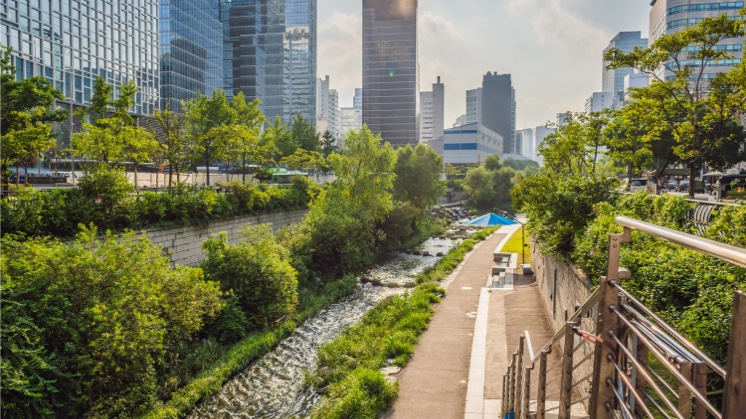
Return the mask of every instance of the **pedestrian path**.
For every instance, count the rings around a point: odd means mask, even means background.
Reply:
[[[431,323],[418,342],[412,359],[399,375],[399,395],[393,407],[384,416],[390,419],[419,419],[424,418],[453,419],[500,418],[503,374],[524,330],[529,330],[534,351],[538,353],[541,344],[549,340],[553,334],[539,291],[532,277],[513,274],[513,289],[486,289],[492,278],[493,255],[520,226],[505,226],[475,248],[452,276],[447,294],[434,313]],[[546,394],[553,394],[551,387]]]

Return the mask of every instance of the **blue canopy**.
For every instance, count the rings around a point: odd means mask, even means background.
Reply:
[[[471,225],[484,226],[513,225],[518,223],[505,217],[500,216],[493,213],[489,213],[469,221],[464,224]]]

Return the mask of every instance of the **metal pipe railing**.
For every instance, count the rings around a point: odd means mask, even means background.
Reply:
[[[642,232],[652,236],[728,262],[741,267],[746,267],[746,250],[738,247],[725,244],[652,224],[627,217],[620,216],[616,218],[616,222],[622,226]]]

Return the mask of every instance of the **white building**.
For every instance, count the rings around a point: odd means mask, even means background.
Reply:
[[[545,139],[548,135],[553,134],[556,130],[553,128],[548,128],[544,126],[537,126],[534,131],[534,156],[533,160],[537,162],[539,165],[543,165],[543,157],[539,153],[539,146]]]
[[[482,88],[475,88],[477,89],[466,90],[466,118],[465,122],[467,123],[482,122],[480,121],[482,106]]]
[[[522,155],[527,158],[531,160],[536,160],[536,150],[534,142],[534,130],[530,128],[521,130]]]
[[[328,129],[336,139],[340,136],[339,128],[340,123],[339,118],[339,98],[336,89],[330,89],[330,78],[327,74],[324,79],[318,79],[317,82],[316,125],[317,131],[323,134]]]
[[[479,164],[485,161],[486,157],[493,154],[502,154],[503,148],[503,138],[493,131],[478,123],[474,122],[466,125],[445,130],[443,138],[443,158],[445,164]]]
[[[585,107],[585,112],[599,112],[605,109],[613,109],[615,106],[615,96],[614,92],[595,92],[586,100]]]
[[[341,145],[349,132],[353,130],[360,130],[362,127],[362,109],[353,107],[349,108],[340,108],[340,116],[339,137],[337,137],[337,144]]]
[[[422,91],[420,94],[420,110],[418,118],[419,125],[418,129],[419,133],[419,142],[426,142],[435,139],[433,135],[433,91]]]
[[[649,79],[648,75],[635,70],[635,72],[624,77],[624,100],[626,104],[630,101],[629,94],[631,93],[631,89],[636,88],[643,88],[648,87],[649,83]]]
[[[457,119],[453,125],[452,127],[457,127],[468,124],[467,123],[467,115],[465,114],[457,118]]]

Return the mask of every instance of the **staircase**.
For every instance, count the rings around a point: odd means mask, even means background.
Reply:
[[[617,217],[616,222],[625,228],[623,234],[610,234],[608,270],[599,287],[569,319],[554,337],[544,344],[538,353],[534,353],[528,331],[519,337],[519,344],[504,375],[502,400],[499,404],[500,412],[505,419],[656,418],[731,419],[746,418],[746,388],[739,390],[740,380],[746,380],[746,362],[742,355],[746,349],[746,295],[738,292],[735,296],[727,370],[715,362],[623,288],[623,280],[630,278],[630,273],[619,266],[620,245],[630,241],[631,230],[635,230],[694,250],[746,268],[746,250],[625,217]]]

